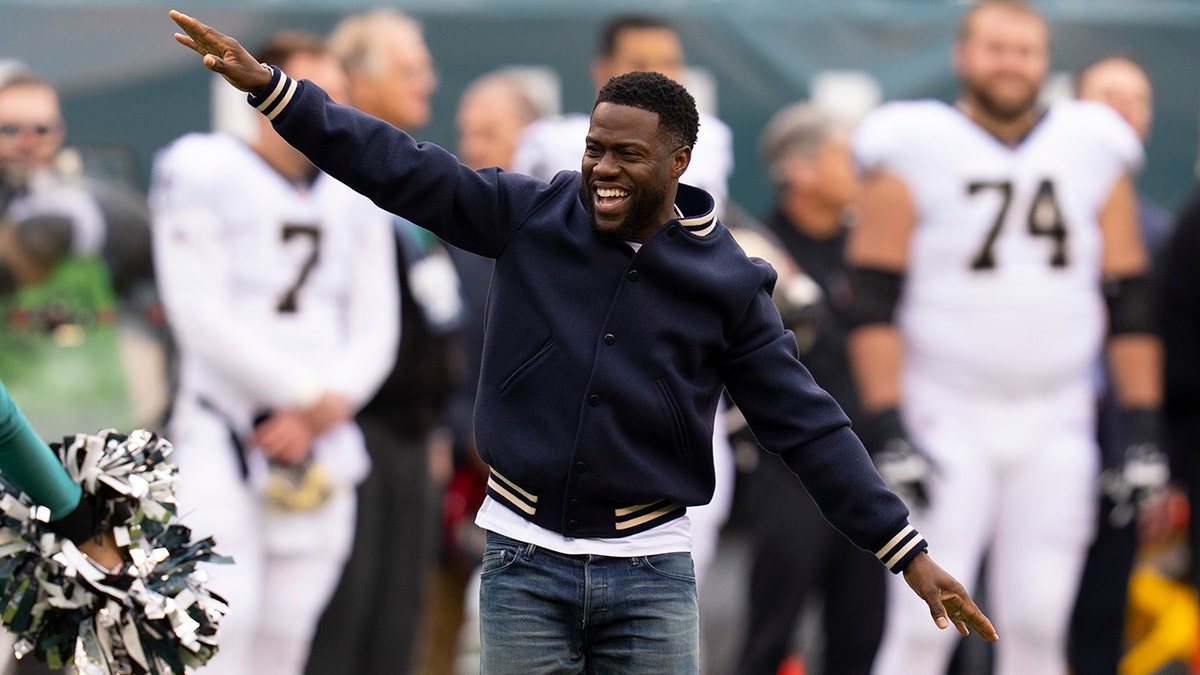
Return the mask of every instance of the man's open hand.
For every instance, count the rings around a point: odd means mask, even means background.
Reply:
[[[233,38],[225,35],[189,16],[172,9],[169,14],[172,19],[186,34],[174,33],[176,41],[201,55],[205,66],[220,75],[237,89],[247,92],[254,92],[269,84],[273,72],[257,60]]]
[[[962,584],[933,561],[927,553],[921,553],[910,562],[903,572],[905,581],[927,604],[936,625],[943,629],[953,623],[958,631],[966,637],[972,628],[986,641],[995,641],[999,639],[993,625],[969,596]]]

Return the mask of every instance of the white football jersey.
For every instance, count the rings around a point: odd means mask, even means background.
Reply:
[[[157,279],[172,329],[179,345],[181,362],[179,399],[186,405],[203,396],[241,428],[248,430],[254,415],[265,410],[300,407],[312,404],[323,391],[340,392],[358,407],[368,401],[391,369],[398,337],[399,307],[391,216],[344,185],[321,173],[310,185],[294,186],[239,139],[221,134],[188,134],[165,148],[156,159],[150,197]]]
[[[1009,148],[953,107],[938,101],[889,103],[868,116],[857,129],[852,143],[857,160],[864,171],[882,170],[904,181],[914,203],[917,224],[911,239],[904,291],[897,320],[905,340],[908,367],[947,383],[1014,394],[1052,388],[1089,375],[1098,357],[1107,325],[1101,287],[1102,236],[1097,218],[1116,181],[1140,165],[1143,147],[1128,126],[1109,107],[1075,100],[1055,103],[1019,146]]]
[[[526,127],[514,155],[512,170],[549,181],[558,171],[567,170],[580,171],[586,138],[590,125],[590,117],[579,112],[556,117],[539,119]],[[713,116],[701,113],[698,135],[690,165],[681,178],[681,182],[703,189],[713,195],[717,214],[721,217],[728,192],[728,181],[733,169],[733,144],[732,131],[724,122]]]

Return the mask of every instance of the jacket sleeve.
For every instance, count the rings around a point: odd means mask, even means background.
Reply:
[[[819,387],[799,360],[794,335],[785,330],[769,291],[772,277],[753,296],[744,317],[733,333],[731,345],[722,362],[723,376],[728,392],[744,415],[758,442],[769,451],[779,455],[799,478],[826,518],[857,546],[871,552],[893,572],[901,572],[912,558],[928,547],[923,537],[907,522],[908,512],[902,501],[886,487],[841,408],[829,394]]]
[[[330,388],[347,395],[357,409],[363,407],[380,387],[394,365],[400,333],[400,303],[391,217],[362,199],[362,204],[371,211],[358,220],[361,226],[357,243],[355,279],[347,313],[346,342],[329,367]],[[404,311],[416,311],[414,307]]]
[[[249,103],[268,116],[281,136],[310,159],[315,165],[389,211],[431,231],[444,241],[479,255],[495,258],[502,252],[510,236],[546,192],[549,185],[535,178],[492,168],[475,171],[459,163],[454,155],[433,143],[419,143],[403,131],[358,110],[332,102],[322,89],[307,80],[293,80],[276,67],[269,86],[249,96]]]

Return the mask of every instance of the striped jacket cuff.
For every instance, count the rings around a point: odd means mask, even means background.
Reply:
[[[266,116],[272,122],[288,105],[297,91],[298,83],[276,66],[270,66],[273,74],[270,82],[263,88],[249,94],[247,98],[250,105]]]
[[[907,524],[882,547],[875,552],[876,557],[893,573],[902,572],[916,555],[928,548],[928,543],[912,525]]]

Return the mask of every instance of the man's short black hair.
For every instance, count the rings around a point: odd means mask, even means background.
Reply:
[[[682,85],[659,73],[636,71],[612,78],[599,91],[596,104],[609,103],[634,107],[657,114],[659,118],[659,134],[676,147],[695,145],[699,126],[699,118],[694,98]]]
[[[648,14],[633,13],[618,15],[607,21],[600,35],[599,55],[605,57],[611,57],[615,54],[617,41],[621,34],[630,30],[668,30],[674,32],[675,28],[664,18],[656,15]]]

